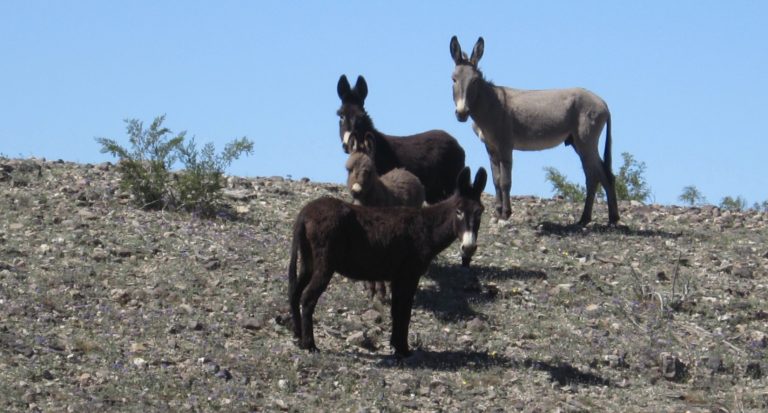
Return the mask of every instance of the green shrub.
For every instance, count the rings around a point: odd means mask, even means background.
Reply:
[[[118,170],[121,175],[121,186],[132,194],[136,203],[143,209],[163,209],[170,203],[168,187],[170,176],[170,169],[175,161],[177,151],[184,139],[185,131],[174,137],[169,129],[161,126],[166,115],[156,117],[148,129],[144,129],[142,122],[136,119],[125,119],[131,150],[127,149],[118,144],[115,140],[103,137],[99,137],[95,140],[102,145],[101,153],[109,153],[119,158]]]
[[[175,188],[177,192],[177,199],[183,209],[205,216],[213,216],[220,207],[221,192],[224,170],[243,153],[250,154],[253,150],[253,143],[244,137],[226,144],[223,153],[216,155],[213,143],[208,143],[198,152],[194,138],[186,144],[179,147],[179,159],[185,166],[184,170],[179,173]]]
[[[616,185],[617,196],[619,200],[633,200],[642,202],[646,202],[650,198],[651,192],[644,175],[646,167],[645,163],[635,160],[634,156],[626,152],[622,152],[622,157],[624,162],[620,169],[615,181]]]
[[[690,206],[699,205],[706,203],[706,199],[697,187],[691,185],[683,188],[683,192],[681,194],[678,198],[680,201]]]
[[[165,119],[165,115],[155,118],[149,128],[145,130],[141,121],[134,119],[125,120],[131,149],[125,149],[114,140],[100,137],[95,140],[102,145],[101,153],[109,153],[119,158],[118,170],[121,175],[121,186],[132,194],[138,206],[144,209],[180,209],[192,212],[208,217],[213,216],[221,205],[221,193],[224,170],[243,153],[250,154],[253,150],[253,143],[244,137],[227,144],[222,153],[217,155],[212,143],[208,143],[199,151],[193,138],[185,144],[186,132],[182,132],[174,137],[169,129],[161,126]],[[171,172],[171,167],[178,161],[183,165],[183,169],[175,174]]]
[[[722,199],[720,204],[720,208],[724,210],[735,211],[743,211],[746,207],[746,200],[740,196],[734,198],[730,196],[727,196]]]
[[[644,162],[638,162],[631,154],[624,152],[622,155],[624,162],[615,178],[617,196],[618,200],[632,200],[644,202],[650,198],[651,192],[644,175],[646,167]],[[546,180],[552,184],[555,195],[570,201],[580,202],[584,200],[586,195],[585,187],[568,181],[566,177],[556,169],[552,167],[545,168],[546,174]],[[604,197],[604,192],[601,186],[598,186],[597,197]]]
[[[581,185],[569,182],[565,176],[553,167],[545,167],[546,175],[546,180],[552,184],[555,195],[560,197],[568,201],[577,202],[583,202],[585,198],[585,187]]]

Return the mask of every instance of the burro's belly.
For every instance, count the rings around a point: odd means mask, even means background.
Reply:
[[[513,148],[516,150],[525,151],[536,151],[548,149],[555,147],[563,143],[568,138],[569,134],[567,133],[560,133],[558,134],[533,134],[529,136],[522,136],[514,138]]]

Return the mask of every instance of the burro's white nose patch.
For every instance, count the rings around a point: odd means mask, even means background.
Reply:
[[[350,136],[351,136],[351,132],[347,131],[345,131],[343,137],[343,142],[346,146],[349,142]]]
[[[466,102],[464,98],[459,98],[456,102],[456,111],[462,113],[466,112],[467,111]]]
[[[461,244],[462,248],[471,247],[475,246],[476,242],[476,235],[471,231],[465,231],[462,236],[462,239]]]
[[[362,190],[362,186],[358,183],[354,183],[351,189],[353,193],[358,193]]]

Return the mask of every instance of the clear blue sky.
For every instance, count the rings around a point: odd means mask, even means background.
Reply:
[[[764,124],[768,116],[768,1],[646,1],[642,2],[588,1],[420,2],[416,1],[334,2],[238,1],[7,1],[0,2],[0,153],[14,157],[40,157],[90,163],[113,160],[101,152],[93,137],[104,136],[126,142],[123,118],[137,118],[149,123],[155,115],[167,114],[166,125],[174,131],[186,130],[200,142],[214,141],[218,149],[234,138],[247,136],[255,142],[255,154],[237,161],[228,171],[235,175],[308,177],[315,181],[344,182],[344,159],[338,136],[336,83],[341,73],[353,80],[362,73],[370,86],[366,106],[378,130],[391,134],[408,134],[438,128],[455,135],[467,153],[467,163],[474,169],[489,165],[485,149],[466,123],[456,122],[451,94],[449,39],[455,33],[468,51],[479,35],[485,38],[485,54],[480,64],[487,78],[500,85],[534,89],[582,86],[602,96],[613,112],[614,168],[621,164],[620,152],[628,152],[647,165],[646,175],[657,203],[675,203],[684,185],[696,185],[713,204],[726,195],[742,195],[750,203],[768,199],[767,138]],[[542,168],[553,165],[581,184],[584,176],[573,150],[563,146],[543,152],[515,152],[512,193],[552,196]]]

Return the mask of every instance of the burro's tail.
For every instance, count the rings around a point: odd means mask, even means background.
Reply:
[[[603,160],[603,165],[605,172],[606,176],[613,182],[615,178],[612,172],[612,146],[611,123],[611,116],[609,111],[606,123],[606,140],[604,149]]]
[[[290,259],[288,268],[289,290],[289,302],[291,314],[291,320],[295,338],[301,339],[302,335],[301,324],[300,299],[303,287],[299,285],[297,273],[297,263],[301,249],[302,244],[305,243],[306,233],[305,217],[303,211],[298,216],[294,225],[293,232],[293,238],[290,250]],[[302,266],[306,264],[304,260],[305,256],[302,256]]]
[[[304,217],[303,213],[300,213],[297,218],[293,230],[293,237],[290,250],[290,259],[288,268],[289,290],[290,297],[293,297],[295,293],[295,289],[297,288],[297,264],[300,247],[302,241],[305,237],[305,232]]]

